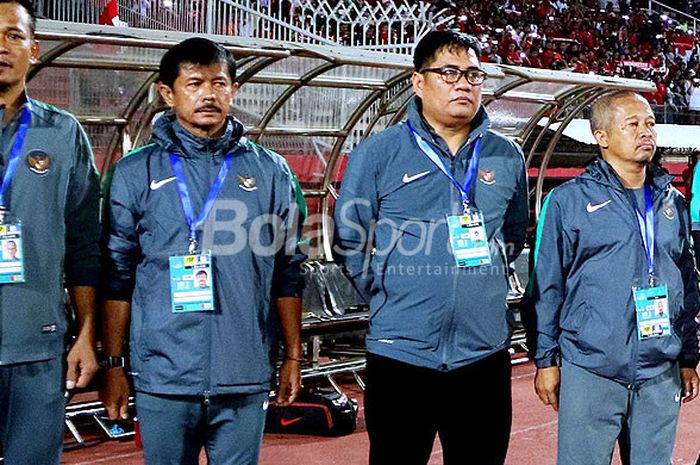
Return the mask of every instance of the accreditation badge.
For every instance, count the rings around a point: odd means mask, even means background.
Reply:
[[[633,288],[637,326],[637,333],[639,341],[652,338],[671,336],[671,327],[668,302],[668,294],[667,287],[665,284],[651,287]]]
[[[486,265],[491,263],[490,251],[483,219],[483,215],[477,209],[471,209],[470,211],[460,215],[447,216],[447,221],[449,232],[449,236],[452,252],[458,267],[472,267]]]
[[[213,288],[212,255],[208,253],[174,256],[169,257],[171,301],[173,313],[213,311],[215,307]]]
[[[15,220],[0,224],[0,245],[2,248],[2,253],[0,259],[0,284],[12,284],[25,282],[24,267],[24,257],[22,249],[23,244],[22,235],[22,227],[21,222]]]

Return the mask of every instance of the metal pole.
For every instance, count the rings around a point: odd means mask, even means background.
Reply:
[[[216,2],[211,0],[206,2],[207,13],[206,20],[206,29],[205,29],[208,34],[214,34],[214,13]]]

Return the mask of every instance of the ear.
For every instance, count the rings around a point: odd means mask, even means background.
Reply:
[[[414,92],[419,98],[423,98],[423,91],[425,83],[425,78],[423,74],[416,72],[414,72],[412,76],[412,84]]]
[[[158,86],[158,91],[164,101],[170,108],[174,108],[174,97],[172,88],[166,85],[159,81]]]
[[[38,40],[33,40],[30,49],[30,61],[32,65],[39,63],[40,44]]]
[[[601,149],[606,149],[609,147],[609,143],[607,131],[601,130],[603,129],[597,129],[593,134],[594,137],[597,143]]]

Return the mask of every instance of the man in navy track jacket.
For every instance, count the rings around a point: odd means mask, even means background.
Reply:
[[[698,310],[698,285],[692,256],[688,212],[683,196],[671,185],[673,177],[651,162],[657,146],[654,115],[645,99],[631,92],[618,92],[600,98],[592,106],[591,128],[602,154],[582,175],[554,189],[546,198],[538,225],[534,269],[529,291],[535,305],[535,317],[528,326],[536,338],[535,357],[538,369],[535,384],[539,399],[559,411],[558,465],[609,465],[615,443],[618,439],[623,463],[635,465],[670,464],[680,404],[698,396],[698,351],[697,328],[694,318]]]
[[[367,139],[351,153],[336,209],[336,256],[370,305],[365,404],[371,464],[426,464],[437,432],[440,436],[445,464],[502,464],[506,456],[511,418],[509,338],[509,312],[506,305],[508,262],[515,259],[523,247],[528,221],[527,186],[522,153],[515,143],[491,130],[490,121],[481,101],[481,85],[485,76],[479,62],[479,43],[474,38],[452,31],[432,31],[423,38],[415,50],[413,84],[416,96],[409,104],[407,120]]]

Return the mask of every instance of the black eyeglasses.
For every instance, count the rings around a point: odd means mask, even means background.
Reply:
[[[435,68],[425,68],[419,71],[419,73],[433,72],[439,75],[446,84],[455,84],[464,76],[469,84],[476,86],[481,85],[486,78],[487,74],[483,71],[475,67],[464,69],[454,67],[446,66],[445,67]]]

